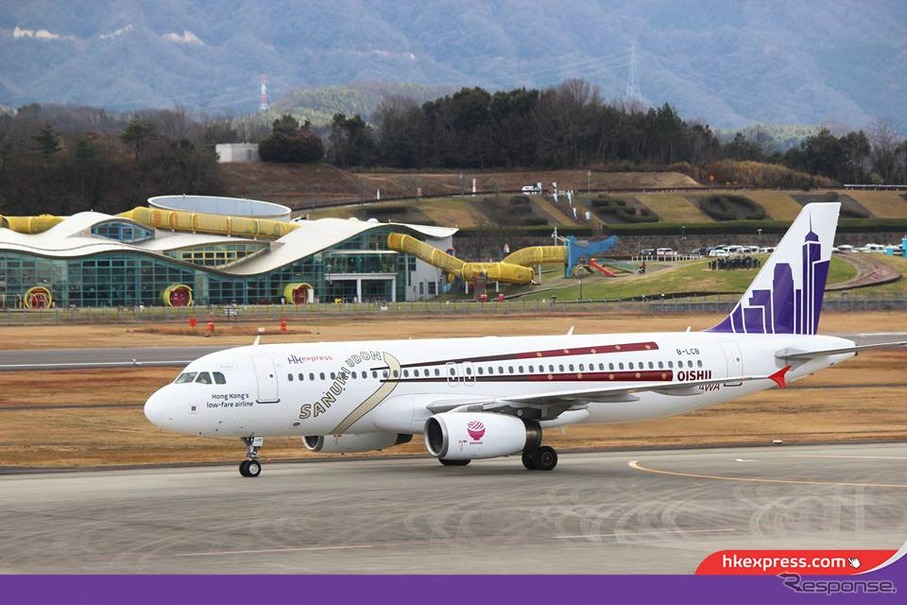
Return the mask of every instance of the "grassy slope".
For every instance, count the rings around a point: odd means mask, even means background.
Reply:
[[[587,300],[610,300],[662,294],[668,295],[692,291],[722,293],[742,293],[758,273],[758,269],[709,271],[707,259],[660,268],[656,265],[647,275],[629,276],[612,279],[593,274],[583,279],[583,298]],[[528,294],[523,298],[530,300],[549,298],[553,295],[562,300],[571,300],[579,298],[579,280],[555,278],[552,274],[551,278],[543,279],[546,290]],[[856,277],[856,269],[844,260],[833,257],[828,281],[831,285]]]

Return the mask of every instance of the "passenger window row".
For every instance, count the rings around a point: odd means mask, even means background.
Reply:
[[[486,375],[525,374],[528,368],[528,374],[543,373],[585,372],[606,371],[606,364],[580,363],[578,364],[558,364],[538,365],[518,365],[496,366],[468,365],[459,371],[468,376],[478,375],[482,376]],[[703,368],[703,360],[677,360],[676,365],[672,359],[668,361],[628,362],[607,363],[607,371],[658,369]],[[337,372],[310,373],[287,374],[288,381],[337,380]],[[438,367],[421,369],[403,369],[402,377],[428,378],[442,376],[441,371]],[[352,380],[368,378],[370,373],[373,379],[387,379],[391,376],[389,370],[353,371],[347,377]],[[447,372],[450,377],[458,377],[457,365],[449,364]],[[394,370],[393,379],[399,378],[399,372]]]

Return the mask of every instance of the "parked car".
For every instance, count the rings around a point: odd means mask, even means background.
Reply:
[[[729,257],[730,253],[726,249],[720,248],[715,248],[710,250],[708,256],[711,257]]]
[[[655,256],[655,249],[643,249],[639,252],[638,256],[643,257],[651,257]]]
[[[656,257],[672,257],[676,254],[673,249],[668,247],[664,247],[656,249]]]

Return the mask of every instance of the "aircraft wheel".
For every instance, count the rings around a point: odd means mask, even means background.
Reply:
[[[523,466],[528,470],[534,470],[533,462],[532,457],[534,450],[524,450],[521,457]]]
[[[558,460],[557,452],[551,446],[542,446],[532,452],[531,457],[533,468],[533,470],[550,471],[556,467]]]
[[[246,477],[257,477],[260,475],[262,468],[260,463],[256,460],[248,460],[246,466]]]
[[[256,477],[260,475],[261,471],[261,464],[256,460],[244,460],[239,466],[239,472],[244,477]]]
[[[445,466],[464,466],[468,465],[471,461],[470,459],[458,460],[460,459],[448,459],[438,458],[440,463]]]

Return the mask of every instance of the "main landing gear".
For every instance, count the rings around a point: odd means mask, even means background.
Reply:
[[[248,448],[247,455],[247,459],[242,462],[239,466],[239,472],[244,477],[258,477],[262,469],[261,464],[258,460],[258,452],[263,445],[264,437],[243,437],[242,439]]]
[[[551,471],[556,467],[558,460],[558,456],[556,450],[549,446],[541,446],[537,448],[524,450],[522,454],[522,462],[525,468],[529,470],[544,471]]]

